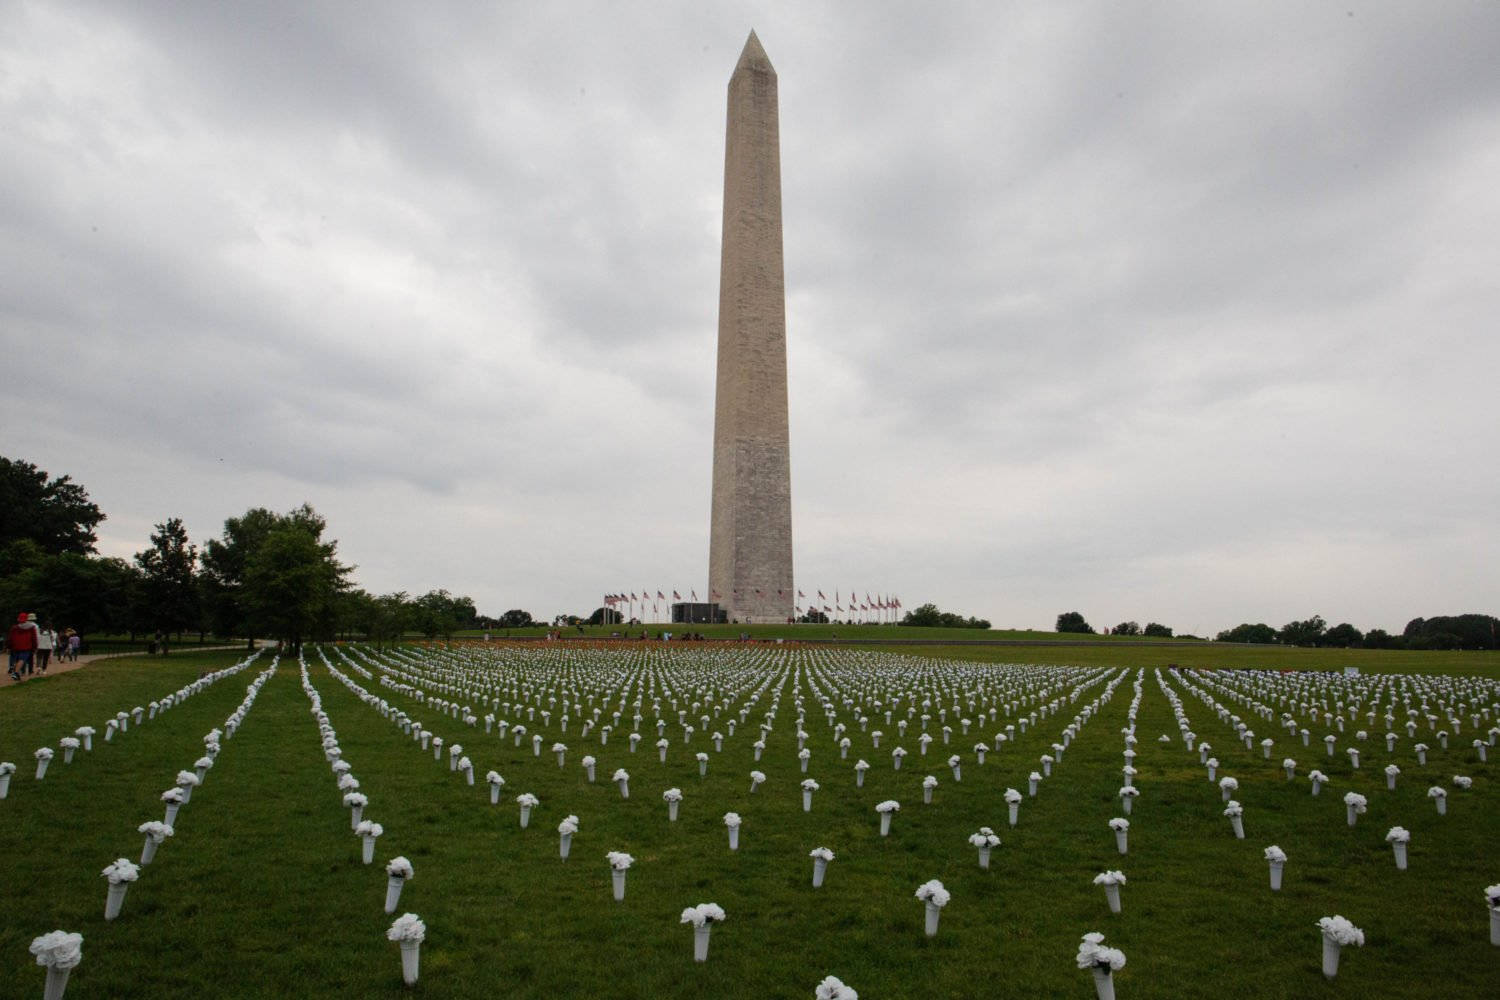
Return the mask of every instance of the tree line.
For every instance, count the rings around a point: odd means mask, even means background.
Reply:
[[[1409,649],[1415,650],[1500,649],[1500,620],[1490,614],[1465,614],[1411,619],[1399,636],[1378,628],[1362,631],[1347,621],[1330,627],[1322,616],[1316,614],[1305,620],[1288,622],[1277,629],[1265,623],[1244,623],[1217,633],[1214,640],[1224,642],[1289,645],[1332,648]],[[1104,634],[1173,637],[1173,629],[1152,622],[1143,629],[1132,620],[1105,630]],[[1097,634],[1079,611],[1059,613],[1055,628],[1058,633]],[[1177,638],[1199,638],[1184,634]]]
[[[338,560],[336,541],[326,537],[327,521],[308,504],[282,514],[258,507],[225,521],[222,535],[196,546],[179,517],[156,524],[148,546],[129,560],[97,555],[97,527],[107,516],[69,476],[51,477],[31,463],[0,457],[0,607],[37,612],[44,621],[90,634],[150,635],[154,633],[277,638],[297,647],[305,639],[328,639],[355,634],[386,642],[413,631],[433,638],[466,629],[521,627],[533,623],[530,614],[514,609],[495,619],[481,616],[470,598],[438,589],[414,598],[405,591],[376,596],[352,584],[353,567]]]

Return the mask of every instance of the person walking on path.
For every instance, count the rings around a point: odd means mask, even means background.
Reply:
[[[39,622],[37,637],[37,648],[35,654],[36,664],[38,673],[46,674],[56,643],[56,635],[49,626],[42,626]]]
[[[78,657],[82,640],[80,634],[74,629],[70,627],[66,630],[66,654],[69,661],[76,662]]]
[[[31,670],[32,661],[37,642],[37,628],[34,622],[25,612],[21,612],[15,625],[11,626],[7,634],[7,645],[9,652],[8,671],[13,681],[20,681],[21,677],[17,669],[19,663],[28,675]]]

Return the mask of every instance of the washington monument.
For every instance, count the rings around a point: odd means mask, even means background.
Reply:
[[[733,621],[782,622],[793,615],[795,592],[793,588],[785,305],[780,182],[777,76],[763,48],[752,30],[728,84],[709,580],[711,596]]]

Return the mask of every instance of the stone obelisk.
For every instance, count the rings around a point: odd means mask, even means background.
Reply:
[[[785,309],[780,178],[777,76],[763,48],[752,30],[729,82],[727,115],[709,579],[711,598],[739,622],[783,622],[794,613],[793,585]]]

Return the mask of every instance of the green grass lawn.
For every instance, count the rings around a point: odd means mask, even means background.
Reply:
[[[1242,748],[1209,708],[1173,682],[1197,733],[1213,743],[1223,773],[1237,776],[1247,840],[1234,840],[1217,789],[1180,741],[1157,744],[1157,735],[1178,731],[1152,670],[1170,658],[1184,666],[1205,666],[1174,650],[1109,646],[1100,664],[1131,669],[1097,716],[1086,724],[1038,796],[1022,803],[1019,827],[1007,826],[1001,793],[1025,780],[1077,710],[1103,690],[1097,680],[1076,703],[1034,726],[979,767],[973,743],[989,737],[1008,720],[978,727],[921,757],[882,717],[869,726],[887,732],[878,751],[837,703],[855,746],[842,761],[819,706],[829,689],[829,673],[805,670],[767,689],[719,754],[701,731],[685,747],[673,726],[667,765],[657,762],[648,696],[641,712],[649,735],[633,755],[620,729],[607,745],[531,721],[544,734],[542,757],[344,669],[352,679],[454,742],[476,762],[476,786],[469,786],[331,676],[311,650],[310,679],[370,800],[366,816],[385,825],[375,857],[404,854],[416,865],[399,910],[420,913],[429,928],[415,991],[402,990],[398,948],[384,939],[385,873],[362,864],[294,662],[283,662],[182,813],[176,834],[130,890],[120,920],[104,922],[102,869],[113,858],[139,859],[137,824],[162,817],[158,794],[202,753],[202,736],[232,713],[271,654],[150,722],[104,743],[104,720],[235,661],[235,653],[105,661],[75,672],[0,690],[0,759],[16,762],[9,798],[0,802],[0,839],[5,843],[0,997],[37,995],[43,972],[25,951],[32,937],[58,927],[84,934],[84,963],[74,972],[68,997],[399,996],[410,992],[446,997],[811,997],[814,985],[832,973],[868,997],[1093,997],[1073,957],[1083,932],[1101,930],[1130,960],[1116,977],[1119,997],[1493,997],[1500,991],[1500,951],[1487,943],[1486,885],[1500,881],[1494,822],[1500,816],[1500,790],[1468,744],[1468,735],[1417,765],[1406,739],[1389,755],[1371,745],[1359,771],[1252,721],[1279,741],[1273,761]],[[873,669],[882,663],[905,663],[903,677],[935,684],[964,683],[958,658],[1089,663],[1083,649],[924,649],[856,652]],[[515,651],[511,666],[548,690],[584,685],[591,663],[635,669],[660,649]],[[1121,731],[1141,667],[1137,786],[1128,855],[1121,858],[1106,822],[1120,813]],[[685,651],[682,669],[649,676],[660,693],[667,684],[691,701],[709,669],[690,657],[762,656],[825,665],[844,653],[767,647]],[[1366,672],[1497,674],[1478,654],[1363,654]],[[1319,972],[1318,917],[1341,912],[1366,931],[1367,947],[1347,950],[1338,980],[1326,984]],[[94,751],[64,766],[60,751],[43,783],[33,779],[32,751],[88,723],[98,729]],[[714,930],[708,964],[692,963],[692,934],[677,915],[689,904],[716,901],[729,919]],[[808,711],[810,774],[823,784],[804,814],[798,786],[794,706],[800,692]],[[924,938],[917,884],[939,877],[953,894],[935,939]],[[1213,666],[1338,669],[1336,651],[1277,661],[1217,660]],[[605,852],[622,849],[635,857],[625,902],[611,900]],[[1124,914],[1112,917],[1092,877],[1106,868],[1122,868]],[[1398,874],[1384,840],[1385,829],[1399,823],[1413,832],[1410,871]],[[1437,817],[1424,791],[1455,773],[1474,776],[1474,789],[1450,789],[1449,816]],[[1003,837],[990,870],[980,870],[966,836],[988,824]],[[761,763],[753,762],[754,724],[781,690],[774,730]],[[1272,894],[1262,848],[1278,843],[1289,854],[1284,891]],[[808,851],[823,844],[837,852],[825,885],[811,889]],[[568,813],[581,818],[567,863],[558,859],[556,824]],[[902,802],[891,837],[881,839],[873,805],[886,797]],[[1357,789],[1369,797],[1370,810],[1352,830],[1339,797]],[[744,816],[740,851],[729,851],[721,815],[731,809]],[[499,806],[491,807],[482,775],[496,768],[508,780]],[[678,823],[669,823],[660,791],[674,785],[685,792]],[[514,796],[531,791],[542,803],[521,831]],[[1331,784],[1312,798],[1302,776],[1314,766],[1330,774]],[[630,800],[622,801],[608,777],[617,766],[632,773]],[[940,782],[933,805],[922,806],[920,778],[933,773]],[[1388,793],[1379,769],[1394,758],[1405,773]],[[1298,757],[1299,780],[1287,783],[1279,765],[1285,755]],[[889,748],[898,742],[910,751],[901,771],[892,771]],[[861,790],[851,763],[860,755],[873,765]],[[546,748],[559,739],[571,748],[560,769]],[[965,758],[961,782],[942,763],[956,751]],[[758,766],[770,780],[749,795],[749,771]],[[578,764],[590,752],[598,758],[596,783]],[[711,755],[708,777],[699,778],[693,752]]]

